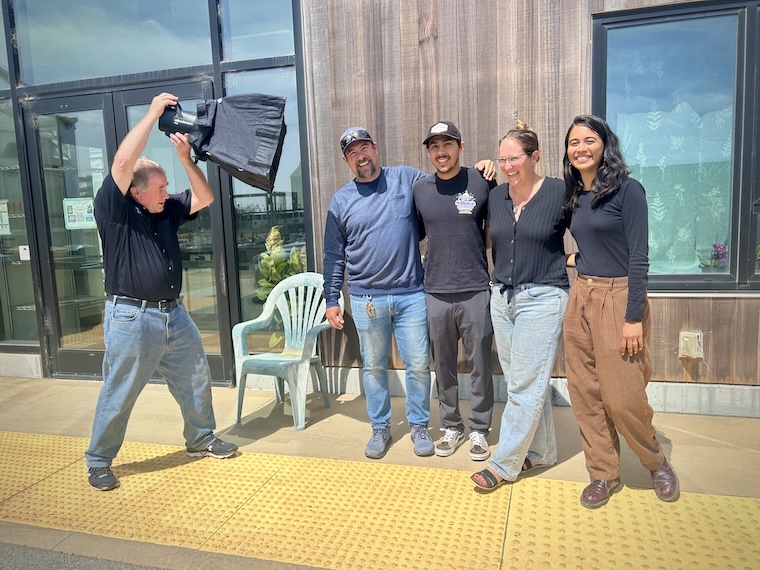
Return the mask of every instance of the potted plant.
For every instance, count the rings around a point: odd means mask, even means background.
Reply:
[[[712,245],[711,254],[708,259],[698,255],[700,266],[703,272],[718,272],[724,270],[727,262],[727,257],[728,249],[726,244],[717,240],[717,235],[716,240]]]
[[[291,246],[289,250],[284,246],[280,231],[282,225],[276,225],[271,228],[265,242],[266,251],[261,254],[257,266],[261,277],[257,282],[255,293],[260,301],[265,302],[275,285],[287,277],[307,271],[306,259],[300,247]],[[281,320],[276,314],[273,324],[273,332],[269,339],[269,348],[272,349],[282,344],[283,336],[280,332]]]
[[[276,284],[287,277],[307,270],[305,257],[299,247],[291,247],[289,251],[284,248],[280,232],[282,225],[276,225],[271,227],[265,242],[266,251],[262,253],[258,262],[258,269],[261,277],[257,282],[258,287],[255,292],[260,301],[265,301]]]

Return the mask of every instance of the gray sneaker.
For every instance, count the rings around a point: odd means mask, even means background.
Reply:
[[[365,449],[365,456],[374,459],[381,459],[386,454],[392,443],[392,437],[388,428],[373,428],[372,435]]]
[[[464,438],[464,432],[456,428],[446,428],[443,438],[435,447],[435,455],[442,457],[447,457],[453,454]]]
[[[485,434],[475,431],[470,433],[469,437],[471,445],[469,453],[471,459],[477,461],[482,461],[488,459],[491,454],[486,438]]]
[[[187,454],[191,457],[213,457],[219,459],[227,458],[232,456],[238,451],[238,446],[224,441],[216,437],[212,441],[203,448],[187,449]]]
[[[88,469],[88,483],[95,489],[101,491],[109,491],[118,488],[120,485],[119,481],[113,473],[110,467],[106,466],[107,467],[94,467]]]
[[[414,445],[414,451],[417,456],[431,456],[434,452],[434,445],[428,431],[428,427],[426,425],[416,424],[411,424],[411,438]]]

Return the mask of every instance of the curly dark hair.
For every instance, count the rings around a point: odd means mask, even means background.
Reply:
[[[629,178],[630,170],[627,166],[621,150],[620,140],[610,127],[607,122],[597,116],[589,115],[579,115],[574,118],[565,138],[565,154],[563,158],[564,178],[566,187],[565,200],[565,206],[570,209],[577,207],[579,194],[583,191],[583,184],[580,172],[571,164],[567,154],[570,132],[577,125],[584,126],[595,132],[601,139],[603,146],[603,155],[596,174],[591,190],[594,194],[590,205],[595,206],[599,201],[617,191],[623,183]]]

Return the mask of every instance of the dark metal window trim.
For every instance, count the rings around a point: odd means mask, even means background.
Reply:
[[[734,128],[734,152],[735,160],[733,176],[735,198],[732,202],[730,249],[736,253],[732,257],[729,273],[705,275],[692,274],[676,275],[649,275],[649,289],[660,291],[760,291],[760,278],[751,267],[755,258],[755,245],[757,238],[757,214],[752,214],[752,202],[760,197],[760,189],[755,188],[758,177],[758,167],[751,158],[755,156],[756,139],[760,134],[760,94],[757,90],[760,70],[755,69],[760,59],[760,39],[756,39],[760,26],[760,2],[753,0],[739,1],[715,0],[704,2],[693,2],[640,9],[616,11],[593,15],[592,58],[592,113],[602,117],[606,115],[606,78],[607,31],[616,28],[724,15],[737,15],[738,21],[737,62]]]

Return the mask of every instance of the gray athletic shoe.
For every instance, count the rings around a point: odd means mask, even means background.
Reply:
[[[238,451],[238,446],[224,441],[216,437],[208,444],[204,448],[187,449],[187,454],[191,457],[213,457],[219,459],[227,458],[232,456]]]
[[[428,431],[428,427],[426,425],[416,424],[412,424],[411,429],[411,438],[414,445],[414,451],[417,456],[431,456],[434,452],[434,445]]]
[[[112,471],[110,467],[106,466],[107,467],[94,467],[88,469],[88,480],[90,485],[95,489],[101,491],[109,491],[118,488],[120,485],[119,481]]]
[[[372,435],[365,449],[365,456],[374,459],[381,459],[386,454],[392,443],[392,437],[388,428],[373,428]]]

